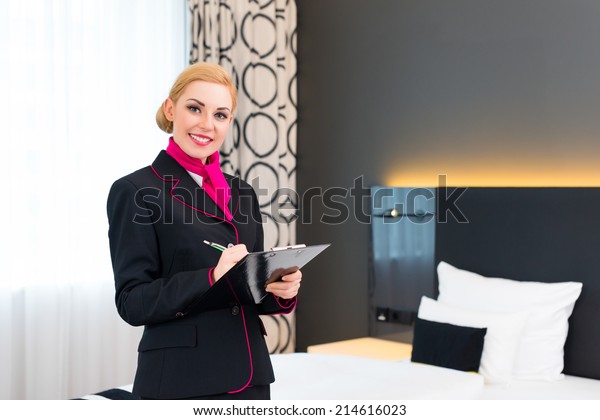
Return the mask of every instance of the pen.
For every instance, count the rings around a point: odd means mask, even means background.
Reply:
[[[219,244],[212,242],[210,242],[206,240],[203,241],[203,242],[208,245],[222,252],[223,251],[227,248]]]

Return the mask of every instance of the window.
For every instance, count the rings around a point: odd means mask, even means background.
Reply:
[[[7,373],[0,381],[0,398],[61,398],[77,396],[79,391],[90,391],[91,381],[98,387],[118,384],[118,378],[109,374],[118,370],[129,379],[135,365],[135,340],[128,340],[129,327],[117,318],[112,297],[114,290],[107,235],[106,200],[110,184],[119,177],[151,163],[158,151],[167,145],[167,136],[156,127],[154,115],[177,74],[185,67],[188,55],[186,42],[188,14],[186,0],[3,0],[0,4],[0,73],[2,144],[1,162],[3,173],[2,205],[0,210],[3,276],[0,280],[0,336],[12,338],[13,345],[0,350],[0,370]],[[131,347],[123,349],[123,341],[131,342]],[[45,348],[46,355],[31,349]],[[130,353],[124,358],[119,353]]]

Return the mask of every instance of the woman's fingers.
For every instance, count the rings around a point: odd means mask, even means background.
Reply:
[[[282,277],[280,281],[276,281],[271,283],[267,286],[266,291],[271,293],[274,295],[284,299],[291,299],[297,295],[301,284],[302,274],[300,270],[295,271]]]
[[[247,248],[244,244],[240,244],[232,247],[227,248],[223,251],[219,260],[213,272],[213,278],[215,282],[217,281],[238,262],[248,254]]]

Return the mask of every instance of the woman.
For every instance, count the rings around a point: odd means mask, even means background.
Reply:
[[[265,331],[258,314],[290,313],[294,308],[301,279],[300,270],[282,277],[282,281],[268,284],[267,297],[259,304],[242,304],[232,288],[222,288],[224,296],[216,296],[227,305],[205,310],[197,303],[215,282],[220,281],[225,273],[249,252],[263,250],[263,232],[258,201],[254,191],[246,182],[221,172],[218,151],[231,124],[236,107],[236,89],[226,71],[218,65],[198,62],[184,70],[176,80],[167,98],[157,112],[157,123],[162,130],[172,134],[167,149],[160,152],[152,164],[116,181],[110,191],[107,205],[110,247],[116,287],[116,306],[121,317],[131,325],[145,327],[139,346],[138,365],[132,392],[143,398],[154,399],[208,398],[221,399],[269,399],[274,376],[264,338]],[[206,245],[205,241],[231,246],[222,251]]]

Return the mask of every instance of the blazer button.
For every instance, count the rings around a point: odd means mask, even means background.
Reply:
[[[174,315],[177,317],[183,317],[184,315],[184,313],[182,312],[178,312]]]
[[[233,306],[231,310],[231,314],[234,315],[234,316],[239,314],[239,308],[236,304],[236,306]]]

